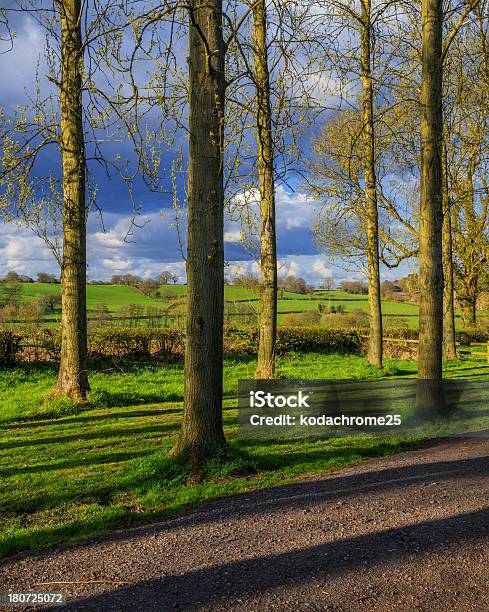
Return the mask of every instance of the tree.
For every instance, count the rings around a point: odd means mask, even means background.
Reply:
[[[178,282],[178,277],[171,272],[169,271],[163,271],[156,279],[158,283],[158,284],[163,285],[176,284],[177,280]]]
[[[126,100],[119,94],[120,88],[107,78],[107,69],[113,74],[117,67],[109,62],[120,52],[124,29],[138,29],[139,12],[131,2],[131,17],[124,16],[125,4],[112,0],[85,3],[80,0],[56,0],[51,3],[33,3],[29,0],[19,0],[14,7],[5,10],[29,14],[44,31],[46,38],[44,60],[49,85],[37,78],[35,95],[30,97],[28,104],[16,106],[8,116],[2,109],[0,192],[0,212],[7,221],[15,219],[29,226],[50,248],[61,268],[62,299],[61,354],[58,382],[54,393],[83,401],[89,388],[87,369],[86,277],[86,220],[89,207],[95,204],[96,188],[91,184],[87,164],[89,160],[101,165],[106,170],[115,170],[130,185],[134,175],[117,157],[111,164],[101,152],[102,143],[123,133],[140,153],[139,124],[134,124],[122,107]],[[53,149],[61,158],[59,166],[53,165]],[[144,156],[140,154],[136,166],[145,166]],[[51,161],[46,173],[42,161]],[[109,93],[99,88],[101,81],[105,84]]]
[[[218,448],[226,445],[222,423],[222,381],[224,293],[224,218],[223,149],[225,90],[225,47],[223,37],[223,23],[222,0],[191,0],[188,7],[189,23],[189,166],[188,189],[187,270],[187,322],[185,366],[184,408],[181,429],[173,452],[186,454],[197,475],[206,458]]]
[[[362,281],[356,280],[351,281],[342,281],[341,285],[341,289],[347,293],[356,294],[363,294],[368,295],[368,284]]]
[[[330,291],[334,289],[335,282],[333,278],[325,278],[322,282],[321,280],[320,288],[323,290]]]
[[[374,172],[375,178],[375,190],[366,188],[372,178],[365,179],[365,167],[370,176],[371,162],[365,161],[366,144],[362,139],[364,121],[359,111],[345,110],[337,111],[323,124],[320,136],[313,138],[313,155],[307,187],[313,197],[320,202],[313,227],[314,241],[320,250],[333,259],[342,259],[350,271],[362,271],[368,279],[370,274],[370,296],[376,302],[377,259],[375,255],[375,235],[378,235],[380,261],[390,269],[394,269],[403,261],[417,255],[417,224],[412,206],[413,181],[393,150],[392,133],[399,134],[400,122],[388,108],[377,108],[377,113],[382,115],[382,121],[375,124]],[[370,319],[370,325],[374,327],[372,337],[377,339],[370,354],[379,356],[378,311],[377,315]],[[392,179],[393,174],[403,186],[401,191]],[[405,167],[414,163],[411,158]],[[369,147],[369,160],[372,154]],[[375,221],[377,214],[377,232]]]
[[[270,98],[270,82],[268,60],[267,31],[267,18],[265,0],[253,1],[253,39],[254,61],[254,78],[256,90],[256,120],[257,146],[260,204],[260,233],[261,301],[258,355],[255,377],[259,379],[270,379],[274,377],[275,369],[275,351],[277,320],[277,268],[275,210],[274,156],[274,148],[272,136],[272,112]]]
[[[9,282],[20,282],[20,276],[14,271],[8,271],[4,278],[4,281]]]
[[[40,304],[44,310],[52,313],[55,312],[56,308],[61,305],[61,298],[60,294],[54,293],[48,293],[43,295],[40,299]]]
[[[233,281],[234,285],[242,287],[246,289],[252,293],[259,294],[261,290],[261,284],[259,278],[254,274],[241,274],[243,275],[236,276]]]
[[[278,289],[275,196],[276,187],[282,183],[287,184],[286,175],[293,169],[302,168],[301,139],[307,127],[313,124],[315,115],[320,112],[320,105],[313,92],[317,93],[318,62],[314,58],[319,45],[316,28],[310,18],[315,7],[315,0],[288,3],[247,0],[245,4],[249,11],[240,11],[233,44],[229,46],[228,61],[233,70],[228,92],[227,135],[231,132],[228,160],[227,191],[230,211],[241,224],[241,242],[260,265],[261,273],[259,341],[256,378],[273,378],[275,369],[275,351]],[[255,140],[250,144],[246,133],[251,122],[255,128]],[[250,45],[248,29],[252,30],[252,40]]]
[[[308,286],[305,280],[301,277],[297,277],[294,275],[288,275],[285,280],[284,284],[284,288],[287,292],[303,294],[307,294],[308,290]]]
[[[419,276],[417,272],[412,272],[405,277],[401,278],[398,282],[403,291],[408,294],[412,298],[419,298],[420,289],[419,282]]]
[[[420,98],[421,112],[421,179],[419,243],[419,271],[420,294],[418,359],[418,377],[416,403],[418,409],[434,410],[443,408],[442,368],[443,314],[443,273],[442,240],[443,207],[442,192],[442,144],[443,124],[442,101],[442,79],[443,71],[442,54],[443,10],[441,0],[422,0],[422,78]]]
[[[457,357],[455,329],[454,288],[453,258],[452,239],[452,209],[449,191],[447,158],[446,149],[446,144],[444,141],[442,150],[443,154],[442,166],[443,172],[443,218],[442,235],[444,290],[443,291],[443,343],[444,357],[448,359],[453,359]]]
[[[151,279],[145,279],[138,284],[138,288],[144,295],[149,296],[157,296],[158,292],[157,291],[159,284],[157,280]]]
[[[22,292],[22,285],[18,282],[10,282],[0,281],[0,308],[11,307],[18,307],[21,298]]]
[[[484,49],[488,32],[487,20],[481,22],[471,19],[452,44],[446,62],[445,95],[446,99],[444,113],[446,122],[444,150],[446,154],[446,167],[445,190],[449,195],[450,217],[453,266],[458,302],[464,327],[471,328],[476,326],[477,299],[482,291],[489,260],[489,186],[487,178],[489,170],[489,159],[487,138],[489,122],[488,104],[489,100]]]
[[[62,0],[59,4],[61,28],[61,84],[60,99],[61,121],[61,142],[63,177],[63,250],[61,266],[61,294],[62,306],[61,329],[62,340],[60,365],[56,393],[76,399],[85,399],[90,388],[88,380],[87,365],[86,261],[86,228],[85,139],[83,121],[82,83],[84,47],[82,37],[83,7],[81,0]]]
[[[371,9],[371,0],[361,0],[361,67],[362,101],[363,145],[364,150],[363,157],[367,218],[367,251],[368,273],[368,289],[370,321],[368,358],[370,363],[378,367],[382,367],[382,317],[380,285],[379,242],[379,231],[377,197],[377,185],[375,165],[374,108],[374,97],[371,61],[371,47],[373,31]]]
[[[37,282],[41,283],[52,284],[58,283],[58,280],[54,275],[42,272],[38,272],[40,273],[37,273]]]
[[[396,282],[398,281],[394,282],[388,280],[384,280],[381,284],[381,294],[384,298],[388,297],[392,297],[393,294],[397,293],[402,292],[402,288]]]

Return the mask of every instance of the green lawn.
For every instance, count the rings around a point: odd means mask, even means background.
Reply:
[[[72,405],[58,406],[44,402],[44,396],[55,383],[56,367],[35,367],[0,372],[0,474],[2,485],[0,489],[0,555],[7,555],[20,550],[35,549],[51,544],[89,538],[111,529],[154,519],[219,496],[282,483],[347,465],[365,458],[391,453],[411,447],[422,435],[405,439],[370,436],[284,442],[269,440],[262,442],[244,441],[237,438],[235,398],[238,378],[252,377],[255,365],[253,357],[226,358],[225,377],[224,425],[233,450],[233,456],[217,458],[206,466],[206,480],[200,484],[186,486],[187,467],[165,458],[178,433],[183,389],[183,372],[181,362],[136,364],[122,363],[91,375],[92,392],[88,409],[78,413]],[[383,375],[414,376],[416,365],[413,361],[387,359],[385,374],[370,367],[363,356],[315,353],[303,354],[292,353],[278,360],[278,375],[293,378],[375,378]],[[481,361],[466,359],[446,364],[446,376],[451,377],[488,376],[489,368]],[[256,475],[232,477],[242,465],[256,468]],[[68,413],[58,418],[46,418],[55,411]]]

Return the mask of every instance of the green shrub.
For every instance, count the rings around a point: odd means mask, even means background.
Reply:
[[[414,339],[418,339],[418,330],[401,326],[390,326],[388,327],[384,327],[383,332],[384,338],[393,338]]]
[[[168,357],[183,356],[185,345],[185,336],[181,330],[170,328],[98,328],[89,332],[88,343],[89,356],[92,358],[112,356],[125,357],[168,356]]]
[[[300,313],[289,313],[285,315],[284,320],[284,324],[287,326],[301,327],[313,325],[317,325],[320,323],[321,317],[320,313],[317,311],[311,310]]]
[[[306,327],[282,326],[277,329],[277,342],[276,347],[277,353],[285,353],[291,351],[312,351],[321,350],[344,353],[356,353],[361,351],[363,341],[360,331],[351,329],[334,329],[317,326]],[[230,352],[250,354],[256,354],[258,348],[259,332],[256,327],[241,327],[239,328],[226,328],[224,334],[224,346],[226,352]]]
[[[0,330],[0,366],[5,367],[10,367],[16,363],[21,346],[21,337],[10,330]]]
[[[361,329],[365,330],[369,325],[369,317],[367,313],[359,309],[356,309],[350,313],[345,313],[337,309],[335,313],[324,314],[321,320],[321,324],[331,328],[354,329]]]
[[[224,343],[225,351],[231,353],[252,354],[256,354],[258,350],[259,336],[259,331],[257,327],[253,326],[247,326],[245,327],[226,327],[224,330]]]
[[[331,352],[346,353],[356,353],[361,352],[363,341],[361,331],[353,329],[340,329],[318,327],[311,327],[298,328],[290,327],[281,327],[278,329],[277,344],[277,352],[282,353],[290,351],[310,351],[323,350]]]
[[[485,342],[489,341],[489,330],[482,328],[475,328],[471,329],[467,329],[461,330],[456,331],[456,340],[463,345],[468,345],[474,342]]]

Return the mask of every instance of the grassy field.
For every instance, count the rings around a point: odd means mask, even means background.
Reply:
[[[115,314],[121,308],[130,304],[167,308],[171,302],[166,295],[173,294],[177,299],[186,296],[186,285],[161,286],[160,290],[162,294],[161,298],[147,297],[132,287],[113,285],[87,285],[87,305],[89,312],[93,311],[96,305],[101,303],[107,305],[110,313]],[[368,301],[366,296],[356,296],[340,291],[317,291],[313,299],[308,295],[304,295],[284,292],[278,302],[279,324],[284,322],[284,313],[317,310],[320,303],[327,308],[341,305],[347,313],[358,309],[368,313]],[[409,327],[418,327],[418,305],[384,300],[383,305],[383,311],[385,315],[405,316]],[[237,286],[225,286],[225,299],[230,302],[247,302],[253,310],[259,311],[259,295],[245,288]],[[22,287],[22,299],[26,301],[51,293],[60,293],[60,285],[53,284],[33,283],[29,284],[25,283]],[[386,323],[388,326],[390,317],[386,316]],[[52,314],[47,317],[53,318]]]
[[[132,304],[136,304],[164,307],[168,305],[168,301],[159,300],[147,297],[130,287],[114,285],[87,285],[87,307],[89,311],[93,310],[96,304],[103,303],[107,305],[111,313],[115,313],[119,308]],[[24,283],[22,286],[22,299],[28,301],[47,294],[60,294],[60,284],[31,283]]]
[[[236,357],[225,361],[224,425],[233,451],[232,455],[215,459],[206,466],[206,480],[198,485],[186,486],[188,471],[185,466],[165,457],[173,444],[179,427],[183,389],[183,372],[181,362],[135,364],[118,362],[117,367],[105,367],[90,376],[92,387],[88,406],[82,412],[73,404],[57,404],[44,398],[56,379],[56,367],[41,366],[0,372],[0,477],[0,555],[4,556],[20,550],[31,550],[51,544],[89,538],[109,530],[177,512],[215,497],[287,482],[348,465],[365,458],[397,452],[420,442],[422,435],[406,438],[371,436],[310,440],[253,442],[237,438],[236,400],[237,380],[252,376],[255,366],[254,358]],[[416,364],[412,361],[387,359],[384,373],[371,368],[362,355],[300,354],[292,353],[278,360],[278,375],[293,378],[376,378],[380,376],[415,376]],[[446,362],[446,377],[488,377],[489,368],[480,361],[465,359],[459,362]],[[233,476],[237,469],[252,466],[256,475]]]

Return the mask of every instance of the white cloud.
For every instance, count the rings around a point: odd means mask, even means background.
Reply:
[[[276,189],[275,199],[276,205],[276,223],[278,229],[291,230],[310,227],[315,213],[317,211],[318,203],[304,192],[299,191],[293,192],[287,191],[281,184]],[[236,195],[233,202],[235,209],[247,206],[251,211],[254,219],[259,219],[259,194],[257,190],[250,190]],[[231,216],[227,223],[232,223],[233,227],[237,226],[235,211]]]
[[[108,259],[106,258],[102,260],[103,266],[110,270],[114,272],[123,272],[132,270],[133,262],[128,260],[114,259]]]
[[[333,271],[332,269],[327,267],[324,262],[320,259],[316,259],[313,263],[312,268],[312,270],[322,277],[323,279],[330,278],[333,276]]]
[[[241,230],[234,230],[232,231],[226,231],[224,234],[224,241],[228,243],[240,243],[242,240],[242,235]]]

